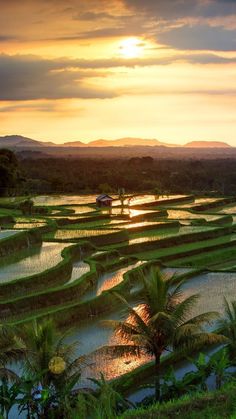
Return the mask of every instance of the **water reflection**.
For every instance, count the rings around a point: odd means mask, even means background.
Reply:
[[[74,212],[74,214],[81,214],[95,212],[96,210],[96,208],[93,208],[89,206],[81,206],[77,205],[79,206],[67,206],[63,208],[67,209],[75,211]]]
[[[29,229],[42,227],[46,225],[46,222],[34,222],[30,223],[32,222],[25,223],[21,222],[19,222],[15,223],[12,227],[15,229]]]
[[[121,231],[119,230],[105,230],[99,229],[95,230],[89,229],[90,230],[72,229],[58,229],[54,235],[54,238],[58,240],[63,240],[84,238],[96,236],[100,236],[117,232]]]
[[[82,277],[82,276],[90,271],[90,266],[89,264],[82,261],[78,261],[73,264],[71,276],[69,280],[65,285],[71,284],[72,283]]]
[[[59,263],[62,259],[61,253],[64,248],[69,246],[71,244],[57,243],[49,243],[45,242],[40,246],[36,247],[29,251],[27,256],[25,256],[27,253],[25,252],[20,253],[21,260],[15,261],[14,257],[10,258],[6,258],[1,261],[0,278],[0,283],[11,281],[15,279],[21,278],[33,275],[44,271],[54,266]]]
[[[96,199],[97,195],[93,194],[91,195],[43,195],[34,197],[33,200],[35,205],[40,205],[55,206],[66,205],[83,204],[96,203]]]
[[[19,231],[10,230],[6,229],[7,230],[0,230],[0,240],[3,239],[7,238],[8,237],[13,236],[20,233]]]
[[[139,234],[138,233],[134,234],[138,237],[131,238],[129,241],[129,244],[135,244],[154,241],[181,235],[188,234],[196,233],[200,232],[205,231],[208,229],[212,229],[214,227],[192,226],[184,226],[177,229],[173,228],[168,231],[169,230],[159,230],[148,232],[143,232]]]
[[[110,289],[122,282],[124,278],[123,277],[125,273],[140,266],[144,263],[146,263],[143,261],[138,261],[138,262],[128,266],[112,272],[106,273],[98,278],[96,295],[100,295],[103,291]]]
[[[180,210],[167,210],[168,214],[168,217],[172,219],[204,219],[207,221],[214,221],[218,220],[222,218],[222,215],[218,215],[193,213],[188,211]]]
[[[122,226],[122,228],[129,229],[139,227],[153,226],[154,229],[156,226],[166,224],[167,229],[168,227],[168,222],[164,223],[166,222],[160,221],[156,222],[150,221],[141,221],[143,222],[138,222],[128,223]]]
[[[192,313],[194,315],[204,312],[209,311],[216,311],[223,314],[223,296],[225,296],[229,301],[236,300],[236,273],[216,272],[212,272],[199,275],[189,280],[183,285],[183,289],[186,297],[190,296],[192,294],[199,293],[200,295],[199,299]]]

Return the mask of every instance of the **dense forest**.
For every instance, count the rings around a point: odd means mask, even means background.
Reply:
[[[24,160],[19,163],[26,178],[28,179],[27,184],[32,191],[39,192],[65,192],[69,193],[80,192],[116,192],[118,188],[124,187],[126,191],[154,191],[158,193],[167,193],[216,192],[222,194],[236,194],[236,163],[234,159],[218,160],[189,161],[183,160],[155,160],[150,157],[145,157],[141,158],[131,158],[130,160],[118,159],[105,160],[91,159],[52,159]]]
[[[7,189],[12,193],[76,193],[105,192],[110,193],[117,192],[118,188],[124,188],[128,192],[141,192],[145,191],[159,193],[199,193],[236,194],[236,159],[195,160],[165,159],[154,159],[150,156],[125,159],[59,158],[46,158],[36,159],[15,157],[5,150],[0,152],[1,194],[5,193]]]

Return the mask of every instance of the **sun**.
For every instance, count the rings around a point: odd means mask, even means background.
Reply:
[[[141,55],[143,50],[143,45],[141,40],[137,38],[135,38],[131,37],[133,38],[128,38],[124,40],[120,43],[119,50],[120,48],[120,54],[125,58],[133,58],[137,57]]]

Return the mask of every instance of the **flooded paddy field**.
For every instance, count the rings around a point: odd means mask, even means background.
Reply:
[[[40,246],[38,246],[34,249],[29,248],[28,252],[24,252],[23,257],[19,262],[17,259],[17,254],[6,260],[0,260],[0,283],[12,281],[21,278],[27,277],[44,271],[58,264],[62,259],[61,251],[66,248],[69,244],[57,243],[49,243],[45,242]]]
[[[45,299],[52,295],[52,303],[35,311],[35,316],[44,317],[49,312],[59,323],[71,313],[73,328],[69,341],[79,341],[77,355],[87,356],[88,362],[82,373],[82,385],[89,386],[88,376],[98,377],[101,371],[107,379],[116,378],[149,361],[150,357],[144,356],[140,358],[132,356],[111,358],[108,347],[122,342],[111,331],[102,324],[102,320],[115,319],[121,320],[125,318],[124,308],[121,303],[114,308],[109,303],[112,293],[121,290],[135,308],[142,288],[138,272],[148,263],[158,267],[169,274],[186,275],[201,267],[202,272],[194,274],[186,279],[184,286],[184,295],[189,296],[198,292],[200,296],[194,315],[207,310],[216,310],[223,313],[223,296],[231,299],[236,298],[236,240],[235,228],[236,214],[236,203],[224,205],[199,212],[196,208],[200,205],[219,203],[222,198],[206,197],[190,197],[179,195],[169,196],[143,195],[127,196],[122,203],[116,195],[111,207],[97,207],[95,194],[81,196],[71,195],[39,196],[33,198],[35,205],[47,209],[42,217],[12,214],[14,221],[9,229],[0,229],[0,247],[3,239],[16,246],[15,255],[0,257],[0,284],[5,284],[15,280],[50,271],[63,260],[62,251],[73,242],[79,247],[67,257],[71,264],[71,274],[55,288],[45,287]],[[20,230],[30,231],[42,241],[29,246],[22,250],[20,242],[17,246],[17,240]],[[24,299],[26,306],[31,298],[25,298],[25,290],[16,294],[20,304]],[[30,314],[30,304],[19,319],[26,321]],[[60,298],[53,298],[55,292],[60,293]],[[5,200],[0,200],[3,210]],[[48,228],[42,233],[40,227]],[[35,298],[40,292],[35,289]],[[224,215],[235,215],[232,219]],[[99,242],[92,241],[95,236]],[[17,314],[13,320],[17,322]],[[69,288],[72,292],[69,298]],[[67,210],[69,215],[64,215]]]
[[[13,236],[14,236],[20,232],[18,231],[17,231],[13,229],[14,230],[10,230],[6,229],[8,230],[0,230],[0,240]]]

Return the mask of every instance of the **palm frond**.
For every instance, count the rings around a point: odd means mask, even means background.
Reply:
[[[182,288],[182,281],[176,288],[169,292],[168,291],[167,306],[167,310],[172,312],[178,302],[183,300],[183,292],[181,288]]]
[[[236,310],[234,306],[235,306],[232,301],[231,303],[232,307],[231,309],[230,304],[227,300],[225,296],[224,297],[224,308],[226,316],[227,319],[231,322],[235,322],[236,320]]]
[[[194,306],[199,298],[199,294],[195,294],[190,296],[184,300],[178,303],[173,307],[172,318],[174,322],[177,326],[184,322],[188,319],[190,314],[193,309]]]
[[[8,381],[15,382],[19,383],[20,381],[20,377],[13,371],[9,369],[4,367],[0,367],[0,379],[4,378],[8,380]]]
[[[168,279],[165,274],[161,273],[160,269],[152,267],[148,275],[146,276],[143,275],[142,281],[144,286],[143,293],[144,298],[145,302],[149,305],[151,315],[158,311],[158,310],[163,311],[166,301],[167,293],[169,288],[168,285]]]
[[[210,324],[219,317],[219,313],[215,311],[211,311],[213,312],[209,312],[203,313],[192,318],[186,321],[188,322],[185,323],[190,323],[195,324],[200,326],[204,324]]]
[[[189,334],[178,341],[178,345],[173,345],[174,349],[181,352],[182,351],[196,351],[206,346],[218,345],[219,344],[225,343],[225,337],[221,335],[214,333],[201,332],[197,333]]]
[[[139,327],[144,333],[148,333],[148,327],[144,320],[143,319],[133,307],[119,294],[115,292],[114,293],[114,294],[126,307],[128,311],[135,323],[135,325]]]

